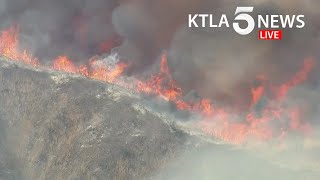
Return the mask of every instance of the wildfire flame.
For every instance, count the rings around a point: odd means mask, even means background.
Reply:
[[[16,27],[12,27],[7,30],[1,32],[0,39],[0,54],[9,58],[13,60],[18,60],[28,64],[34,65],[34,66],[38,65],[38,60],[35,58],[25,50],[21,51],[18,49],[19,45],[18,40],[18,28]]]
[[[59,70],[60,71],[64,71],[70,73],[76,73],[77,71],[77,69],[73,64],[68,58],[69,57],[64,56],[60,56],[56,58],[53,62],[53,69]]]
[[[160,67],[160,72],[157,74],[153,76],[148,80],[144,81],[139,81],[138,83],[138,87],[137,87],[139,91],[147,93],[152,94],[158,95],[169,101],[169,100],[173,101],[182,96],[182,91],[180,87],[178,87],[176,83],[171,76],[169,70],[167,63],[167,59],[166,54],[162,55]]]
[[[277,94],[279,99],[281,99],[285,98],[288,92],[291,88],[296,86],[300,84],[306,80],[309,74],[315,65],[315,61],[311,58],[309,58],[304,61],[304,63],[303,68],[297,73],[294,75],[292,79],[291,79],[287,82],[281,85],[278,89]]]
[[[160,71],[146,80],[138,80],[128,83],[121,81],[121,77],[128,64],[122,63],[118,63],[112,68],[105,65],[94,58],[91,59],[88,64],[77,66],[66,56],[58,56],[53,62],[51,68],[60,71],[79,74],[94,79],[111,83],[114,83],[139,92],[160,97],[175,104],[177,109],[201,114],[204,120],[200,121],[199,126],[203,131],[214,136],[234,144],[241,144],[252,138],[260,140],[268,140],[272,138],[281,138],[287,133],[291,131],[306,133],[311,131],[310,125],[305,121],[300,120],[302,116],[298,107],[288,107],[284,108],[283,103],[289,90],[305,81],[315,65],[315,61],[311,58],[305,60],[302,68],[288,81],[279,86],[272,86],[274,97],[268,97],[270,100],[259,113],[254,108],[264,95],[266,96],[267,83],[259,86],[251,88],[252,99],[251,100],[251,105],[246,113],[240,117],[245,120],[239,121],[239,115],[231,110],[216,106],[208,99],[201,99],[198,103],[183,101],[183,92],[171,75],[167,62],[167,57],[164,53],[161,58],[160,67]],[[25,50],[19,51],[18,32],[18,27],[12,27],[2,32],[0,38],[0,55],[5,56],[14,61],[21,61],[32,66],[43,67],[39,64],[38,60]],[[281,124],[289,124],[275,128],[272,126],[273,122],[278,122]],[[261,78],[265,81],[267,79]]]

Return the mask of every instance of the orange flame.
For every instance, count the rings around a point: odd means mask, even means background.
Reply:
[[[251,107],[255,105],[261,98],[263,95],[265,90],[263,86],[258,86],[260,87],[252,88],[251,90],[252,98]]]
[[[280,86],[278,91],[277,94],[279,99],[283,99],[287,94],[289,90],[293,87],[298,85],[306,80],[309,74],[313,68],[315,64],[315,61],[311,58],[307,58],[309,59],[304,60],[304,65],[302,69],[289,81]]]
[[[166,54],[163,54],[161,60],[160,68],[160,72],[156,75],[151,77],[149,80],[143,81],[139,81],[137,86],[138,90],[139,91],[144,92],[150,94],[157,95],[162,97],[166,100],[170,100],[172,101],[177,99],[182,96],[182,91],[181,89],[173,79],[171,76],[167,62],[167,58]]]
[[[262,140],[268,140],[274,137],[282,138],[290,131],[296,131],[304,133],[309,133],[311,129],[310,125],[301,119],[303,114],[300,112],[298,107],[284,107],[282,102],[285,98],[289,90],[305,81],[315,64],[314,60],[310,58],[305,60],[302,69],[295,74],[292,79],[278,87],[274,88],[275,98],[270,97],[270,102],[266,103],[261,112],[255,112],[254,107],[261,99],[265,95],[268,88],[266,84],[251,88],[251,107],[248,112],[240,116],[246,121],[238,121],[239,115],[230,109],[223,108],[216,106],[208,99],[202,99],[196,103],[191,103],[183,100],[183,91],[171,75],[167,59],[167,55],[163,54],[161,58],[160,67],[160,72],[152,76],[145,81],[137,80],[129,83],[123,82],[119,78],[128,66],[128,64],[122,63],[117,63],[114,67],[110,68],[94,58],[90,60],[88,64],[77,66],[66,56],[59,56],[53,62],[52,69],[69,73],[76,73],[94,79],[106,82],[118,84],[136,91],[160,97],[175,104],[178,110],[182,110],[201,114],[205,120],[199,123],[200,128],[205,132],[228,142],[235,144],[242,144],[252,138]],[[18,29],[13,27],[2,32],[0,38],[0,55],[5,56],[14,61],[21,61],[31,65],[40,67],[37,59],[25,50],[20,51],[18,47]],[[287,119],[288,127],[284,126],[276,128],[271,127],[274,121],[280,121],[283,125]]]
[[[16,27],[12,27],[5,31],[3,31],[1,32],[0,41],[0,54],[13,60],[18,60],[28,64],[34,65],[34,66],[38,65],[38,60],[35,58],[25,50],[21,51],[19,50],[18,35],[18,28]]]
[[[53,63],[53,69],[59,70],[60,71],[64,71],[70,73],[76,73],[77,71],[77,69],[73,63],[65,56],[60,56],[56,58]]]
[[[107,68],[107,67],[103,65],[99,65],[96,60],[92,60],[89,66],[91,70],[93,71],[89,72],[89,77],[93,78],[94,79],[109,82],[111,83],[115,81],[118,77],[122,75],[123,72],[128,65],[123,63],[120,63],[116,65],[116,67],[111,70]]]

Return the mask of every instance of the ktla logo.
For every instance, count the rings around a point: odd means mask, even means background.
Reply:
[[[282,31],[278,28],[298,28],[300,29],[305,27],[304,15],[258,15],[256,21],[257,19],[257,28],[260,29],[258,33],[258,38],[262,40],[282,40]],[[235,14],[234,20],[232,24],[234,31],[241,35],[248,35],[253,31],[256,26],[256,22],[254,18],[249,14],[253,12],[254,7],[237,7],[234,16]],[[214,23],[215,20],[212,14],[189,14],[189,19],[188,23],[190,28],[193,27],[197,28],[202,27],[206,27],[209,25],[210,28],[230,27],[228,18],[225,13],[221,15],[219,23],[217,24]],[[239,25],[241,24],[246,24],[248,25],[244,28]],[[199,25],[197,22],[200,22],[200,27]]]

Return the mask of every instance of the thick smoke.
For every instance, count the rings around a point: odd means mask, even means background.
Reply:
[[[16,23],[20,30],[21,46],[31,51],[42,61],[48,62],[59,55],[66,55],[76,62],[84,62],[92,56],[101,53],[113,51],[118,53],[121,60],[130,61],[130,66],[127,71],[128,75],[140,75],[151,70],[152,65],[156,64],[159,56],[165,49],[168,53],[170,68],[174,77],[187,95],[190,92],[196,92],[201,97],[210,98],[221,104],[227,105],[231,104],[243,110],[247,109],[250,102],[250,88],[256,85],[256,76],[265,76],[271,84],[278,85],[289,80],[292,76],[302,65],[304,59],[310,57],[317,61],[316,67],[308,81],[304,84],[306,90],[314,91],[318,90],[319,80],[319,35],[320,23],[319,25],[318,1],[260,0],[224,1],[201,0],[197,1],[189,0],[131,0],[124,1],[118,0],[71,0],[67,1],[59,0],[0,0],[0,27],[4,28]],[[261,14],[305,14],[306,27],[302,29],[285,29],[283,41],[257,41],[257,30],[247,36],[241,36],[235,33],[232,28],[210,29],[206,28],[194,29],[186,27],[188,14],[197,13],[208,13],[215,14],[218,19],[222,13],[226,13],[231,25],[236,6],[255,6],[254,15]],[[100,47],[104,47],[102,52]]]
[[[319,91],[319,50],[320,46],[319,37],[320,25],[318,21],[319,15],[316,7],[320,7],[318,1],[273,1],[263,0],[235,2],[229,1],[207,1],[203,0],[189,6],[175,6],[166,1],[156,3],[152,1],[137,3],[129,3],[119,7],[114,11],[113,20],[117,31],[128,40],[116,50],[122,55],[134,59],[135,72],[144,71],[148,65],[152,65],[156,56],[165,48],[169,53],[169,64],[175,78],[187,93],[195,90],[200,96],[212,98],[222,104],[235,104],[243,110],[248,108],[250,101],[250,88],[255,85],[257,76],[262,75],[268,78],[269,83],[279,85],[290,79],[302,67],[304,59],[311,57],[316,61],[316,65],[307,82],[290,92],[288,104],[298,105],[306,115],[302,121],[310,121],[313,125],[318,123],[320,109],[319,104],[320,100]],[[314,126],[314,135],[313,139],[302,140],[300,135],[293,135],[286,140],[286,147],[279,147],[277,142],[273,145],[261,146],[252,148],[255,153],[251,152],[252,156],[237,150],[226,151],[213,148],[205,148],[186,153],[176,160],[171,166],[160,173],[159,179],[317,179],[319,175],[316,151],[320,148],[317,135],[318,127]],[[189,29],[186,23],[187,17],[185,13],[212,13],[218,15],[225,12],[232,19],[235,8],[242,5],[247,6],[252,4],[255,8],[255,14],[305,14],[307,27],[299,30],[291,29],[284,30],[284,39],[280,41],[258,41],[256,33],[243,37],[237,34],[231,29]],[[182,14],[184,18],[178,15],[173,16],[174,13]],[[154,10],[152,4],[157,4]]]
[[[316,23],[317,14],[309,8],[309,3],[297,3],[290,1],[290,4],[283,2],[277,3],[269,1],[264,1],[257,4],[253,2],[244,4],[255,5],[255,14],[305,14],[307,26],[301,30],[284,30],[284,40],[270,42],[257,40],[257,33],[253,33],[249,36],[242,37],[229,29],[218,30],[204,29],[191,29],[183,26],[176,34],[170,48],[170,54],[171,66],[174,71],[175,78],[187,89],[194,88],[202,96],[224,101],[225,103],[238,104],[242,107],[247,107],[250,94],[249,86],[251,88],[257,75],[262,75],[267,77],[272,84],[278,85],[288,80],[302,65],[304,59],[308,57],[312,57],[319,63],[318,53],[319,43],[319,24]],[[235,3],[215,9],[214,7],[208,8],[210,13],[218,14],[225,13],[232,19],[235,7],[245,3]],[[312,73],[313,78],[318,78],[318,73]]]
[[[163,49],[169,50],[169,64],[175,78],[183,88],[185,92],[196,90],[201,97],[207,97],[217,100],[222,103],[235,104],[239,107],[247,108],[250,98],[250,88],[255,82],[256,76],[262,75],[268,77],[270,83],[278,85],[290,79],[294,73],[298,71],[306,57],[313,57],[319,63],[319,25],[317,21],[319,14],[315,8],[319,3],[315,1],[269,1],[265,0],[255,1],[210,1],[206,0],[196,1],[131,1],[116,8],[113,13],[113,23],[117,32],[127,40],[116,51],[122,56],[133,61],[130,72],[137,73],[143,72],[153,64]],[[257,40],[257,33],[253,33],[249,36],[243,37],[233,32],[232,28],[224,29],[191,29],[187,27],[187,13],[210,13],[218,15],[226,13],[231,21],[236,7],[243,5],[255,5],[255,14],[305,14],[307,26],[303,29],[285,29],[283,41],[266,42]],[[318,73],[313,73],[308,85],[313,86],[318,83]]]
[[[14,25],[18,25],[20,32],[21,46],[33,52],[41,61],[47,61],[58,56],[63,54],[68,56],[75,61],[84,61],[95,54],[99,52],[100,44],[106,41],[112,41],[118,37],[114,30],[111,19],[113,9],[118,5],[118,1],[88,0],[70,0],[66,1],[60,0],[55,1],[49,0],[1,0],[0,16],[1,20],[0,26],[3,28]]]
[[[320,82],[319,73],[320,61],[319,12],[320,4],[318,0],[244,0],[238,1],[222,0],[66,0],[0,0],[0,29],[6,28],[14,24],[18,25],[21,32],[20,37],[23,48],[30,50],[41,61],[49,62],[57,56],[64,54],[77,62],[84,62],[92,56],[100,53],[114,51],[124,60],[130,62],[130,68],[127,75],[139,75],[143,74],[156,64],[159,56],[165,49],[168,53],[168,58],[170,69],[174,77],[186,93],[196,91],[199,96],[213,99],[221,104],[235,104],[243,110],[248,108],[250,100],[250,88],[254,86],[257,75],[263,75],[273,84],[278,85],[290,79],[301,67],[305,58],[311,57],[316,61],[316,65],[309,79],[302,87],[296,88],[289,94],[289,104],[299,104],[307,115],[305,120],[317,124],[320,116]],[[246,36],[240,36],[231,29],[193,29],[187,28],[188,14],[197,13],[211,13],[219,16],[225,12],[232,21],[236,6],[255,6],[255,14],[304,14],[306,18],[306,27],[302,29],[285,30],[283,41],[258,41],[256,32]],[[168,170],[166,179],[185,177],[185,171],[192,180],[201,177],[209,179],[237,179],[234,175],[248,175],[242,177],[248,177],[259,160],[245,158],[242,153],[205,149],[204,152],[192,152],[174,168]],[[281,179],[302,179],[307,171],[290,174],[286,171],[280,171],[271,164],[259,166],[268,179],[274,179],[273,172]],[[276,153],[276,159],[284,160],[286,164],[295,164],[290,159],[303,155],[302,160],[315,158],[316,153],[311,150],[302,151],[304,144],[297,148],[286,150],[288,157],[284,157]],[[305,142],[307,146],[319,148],[319,142]],[[198,162],[203,168],[199,166],[194,169],[194,161],[202,161],[206,163]],[[260,155],[273,150],[266,148]],[[240,168],[244,164],[251,164],[246,168]],[[263,179],[256,172],[256,179]],[[101,52],[101,46],[104,42],[106,45]],[[239,160],[238,164],[234,164],[234,159]],[[264,172],[264,167],[272,172]],[[211,154],[218,154],[218,159]],[[320,139],[318,134],[315,139]]]

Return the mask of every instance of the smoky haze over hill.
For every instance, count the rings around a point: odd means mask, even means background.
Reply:
[[[184,0],[167,0],[163,1],[135,0],[130,1],[112,0],[108,1],[98,0],[65,1],[39,0],[1,0],[0,16],[1,20],[0,27],[4,28],[16,23],[20,30],[21,46],[31,51],[42,61],[48,62],[59,55],[66,55],[76,62],[85,62],[92,56],[113,50],[121,55],[123,60],[130,61],[131,65],[127,71],[129,75],[140,75],[149,70],[156,61],[158,56],[166,49],[169,53],[169,64],[175,78],[182,86],[185,92],[195,89],[200,96],[218,99],[224,103],[238,104],[245,107],[248,103],[248,90],[257,75],[264,74],[274,83],[280,83],[286,81],[301,65],[304,58],[312,56],[318,61],[318,52],[319,42],[318,37],[319,25],[317,21],[319,14],[315,8],[320,4],[316,1],[269,1],[265,0],[255,1],[216,1],[202,0],[198,1]],[[231,25],[236,6],[250,6],[254,6],[254,14],[304,14],[306,18],[306,27],[302,29],[295,29],[284,32],[284,39],[280,42],[263,42],[257,40],[255,31],[248,36],[241,36],[235,33],[232,28],[212,30],[199,30],[187,28],[187,15],[194,13],[212,13],[220,17],[221,13],[227,13]],[[107,43],[106,48],[101,51],[102,43]],[[318,83],[316,78],[312,83]]]
[[[300,137],[292,137],[287,141],[288,149],[279,152],[279,146],[270,144],[253,150],[224,143],[217,139],[208,137],[168,118],[166,113],[152,108],[143,102],[140,96],[125,89],[117,86],[59,72],[35,69],[18,63],[10,62],[7,58],[0,57],[0,159],[0,178],[8,180],[39,179],[129,179],[207,179],[218,178],[223,180],[230,179],[242,179],[246,180],[267,179],[299,180],[305,178],[312,180],[317,180],[319,176],[319,158],[318,154],[320,146],[314,142],[304,143]]]
[[[258,104],[263,107],[271,98],[273,92],[272,88],[290,80],[302,67],[305,59],[313,60],[314,66],[306,81],[290,90],[285,107],[292,105],[299,107],[303,113],[302,123],[309,122],[313,130],[314,139],[303,141],[302,133],[296,133],[288,138],[289,148],[279,153],[278,148],[261,146],[258,152],[252,154],[224,146],[220,148],[205,147],[181,153],[180,150],[191,144],[192,148],[198,145],[198,139],[189,143],[189,136],[163,123],[161,118],[147,113],[141,124],[140,110],[127,105],[132,101],[131,97],[124,97],[123,101],[116,103],[111,98],[117,96],[112,94],[106,100],[98,98],[96,92],[105,91],[104,85],[88,80],[72,79],[68,82],[56,83],[49,72],[31,71],[4,63],[0,70],[0,81],[6,82],[0,88],[0,130],[0,173],[10,176],[11,169],[16,169],[13,179],[18,179],[26,174],[40,179],[44,176],[75,177],[88,176],[129,178],[133,176],[138,178],[148,176],[153,173],[164,179],[179,178],[187,174],[191,177],[218,177],[235,179],[239,173],[247,180],[253,173],[258,179],[260,170],[269,179],[276,177],[303,179],[306,174],[317,180],[319,140],[318,128],[320,112],[320,61],[319,12],[320,4],[319,0],[243,0],[239,1],[225,0],[61,0],[0,0],[0,30],[16,25],[20,31],[19,37],[21,49],[28,49],[44,64],[51,64],[53,59],[60,55],[67,55],[75,64],[84,64],[93,56],[111,52],[118,53],[120,60],[130,64],[124,75],[142,78],[150,76],[159,65],[159,57],[163,52],[167,53],[169,67],[173,77],[182,88],[186,99],[195,100],[200,97],[211,99],[214,105],[236,109],[236,115],[244,124],[248,124],[244,117],[250,106],[252,88],[264,84],[272,84]],[[213,13],[218,19],[222,13],[226,13],[231,26],[234,16],[234,12],[237,6],[254,6],[254,14],[305,14],[306,26],[302,29],[284,29],[282,41],[258,41],[256,30],[247,36],[241,36],[230,29],[187,28],[188,14],[199,13]],[[99,141],[107,128],[111,129],[102,141],[102,149]],[[285,119],[280,122],[284,127],[291,126]],[[23,124],[15,123],[13,132],[8,127],[18,120]],[[88,128],[87,119],[90,123],[102,125]],[[79,152],[80,147],[90,149]],[[84,155],[80,159],[74,158],[80,154]],[[77,168],[82,170],[70,175]],[[58,96],[59,104],[51,103],[56,101]],[[146,133],[140,134],[141,127]],[[41,167],[46,171],[40,172]],[[278,123],[273,126],[277,129]],[[41,142],[36,140],[43,138]],[[236,164],[234,159],[239,160]]]

